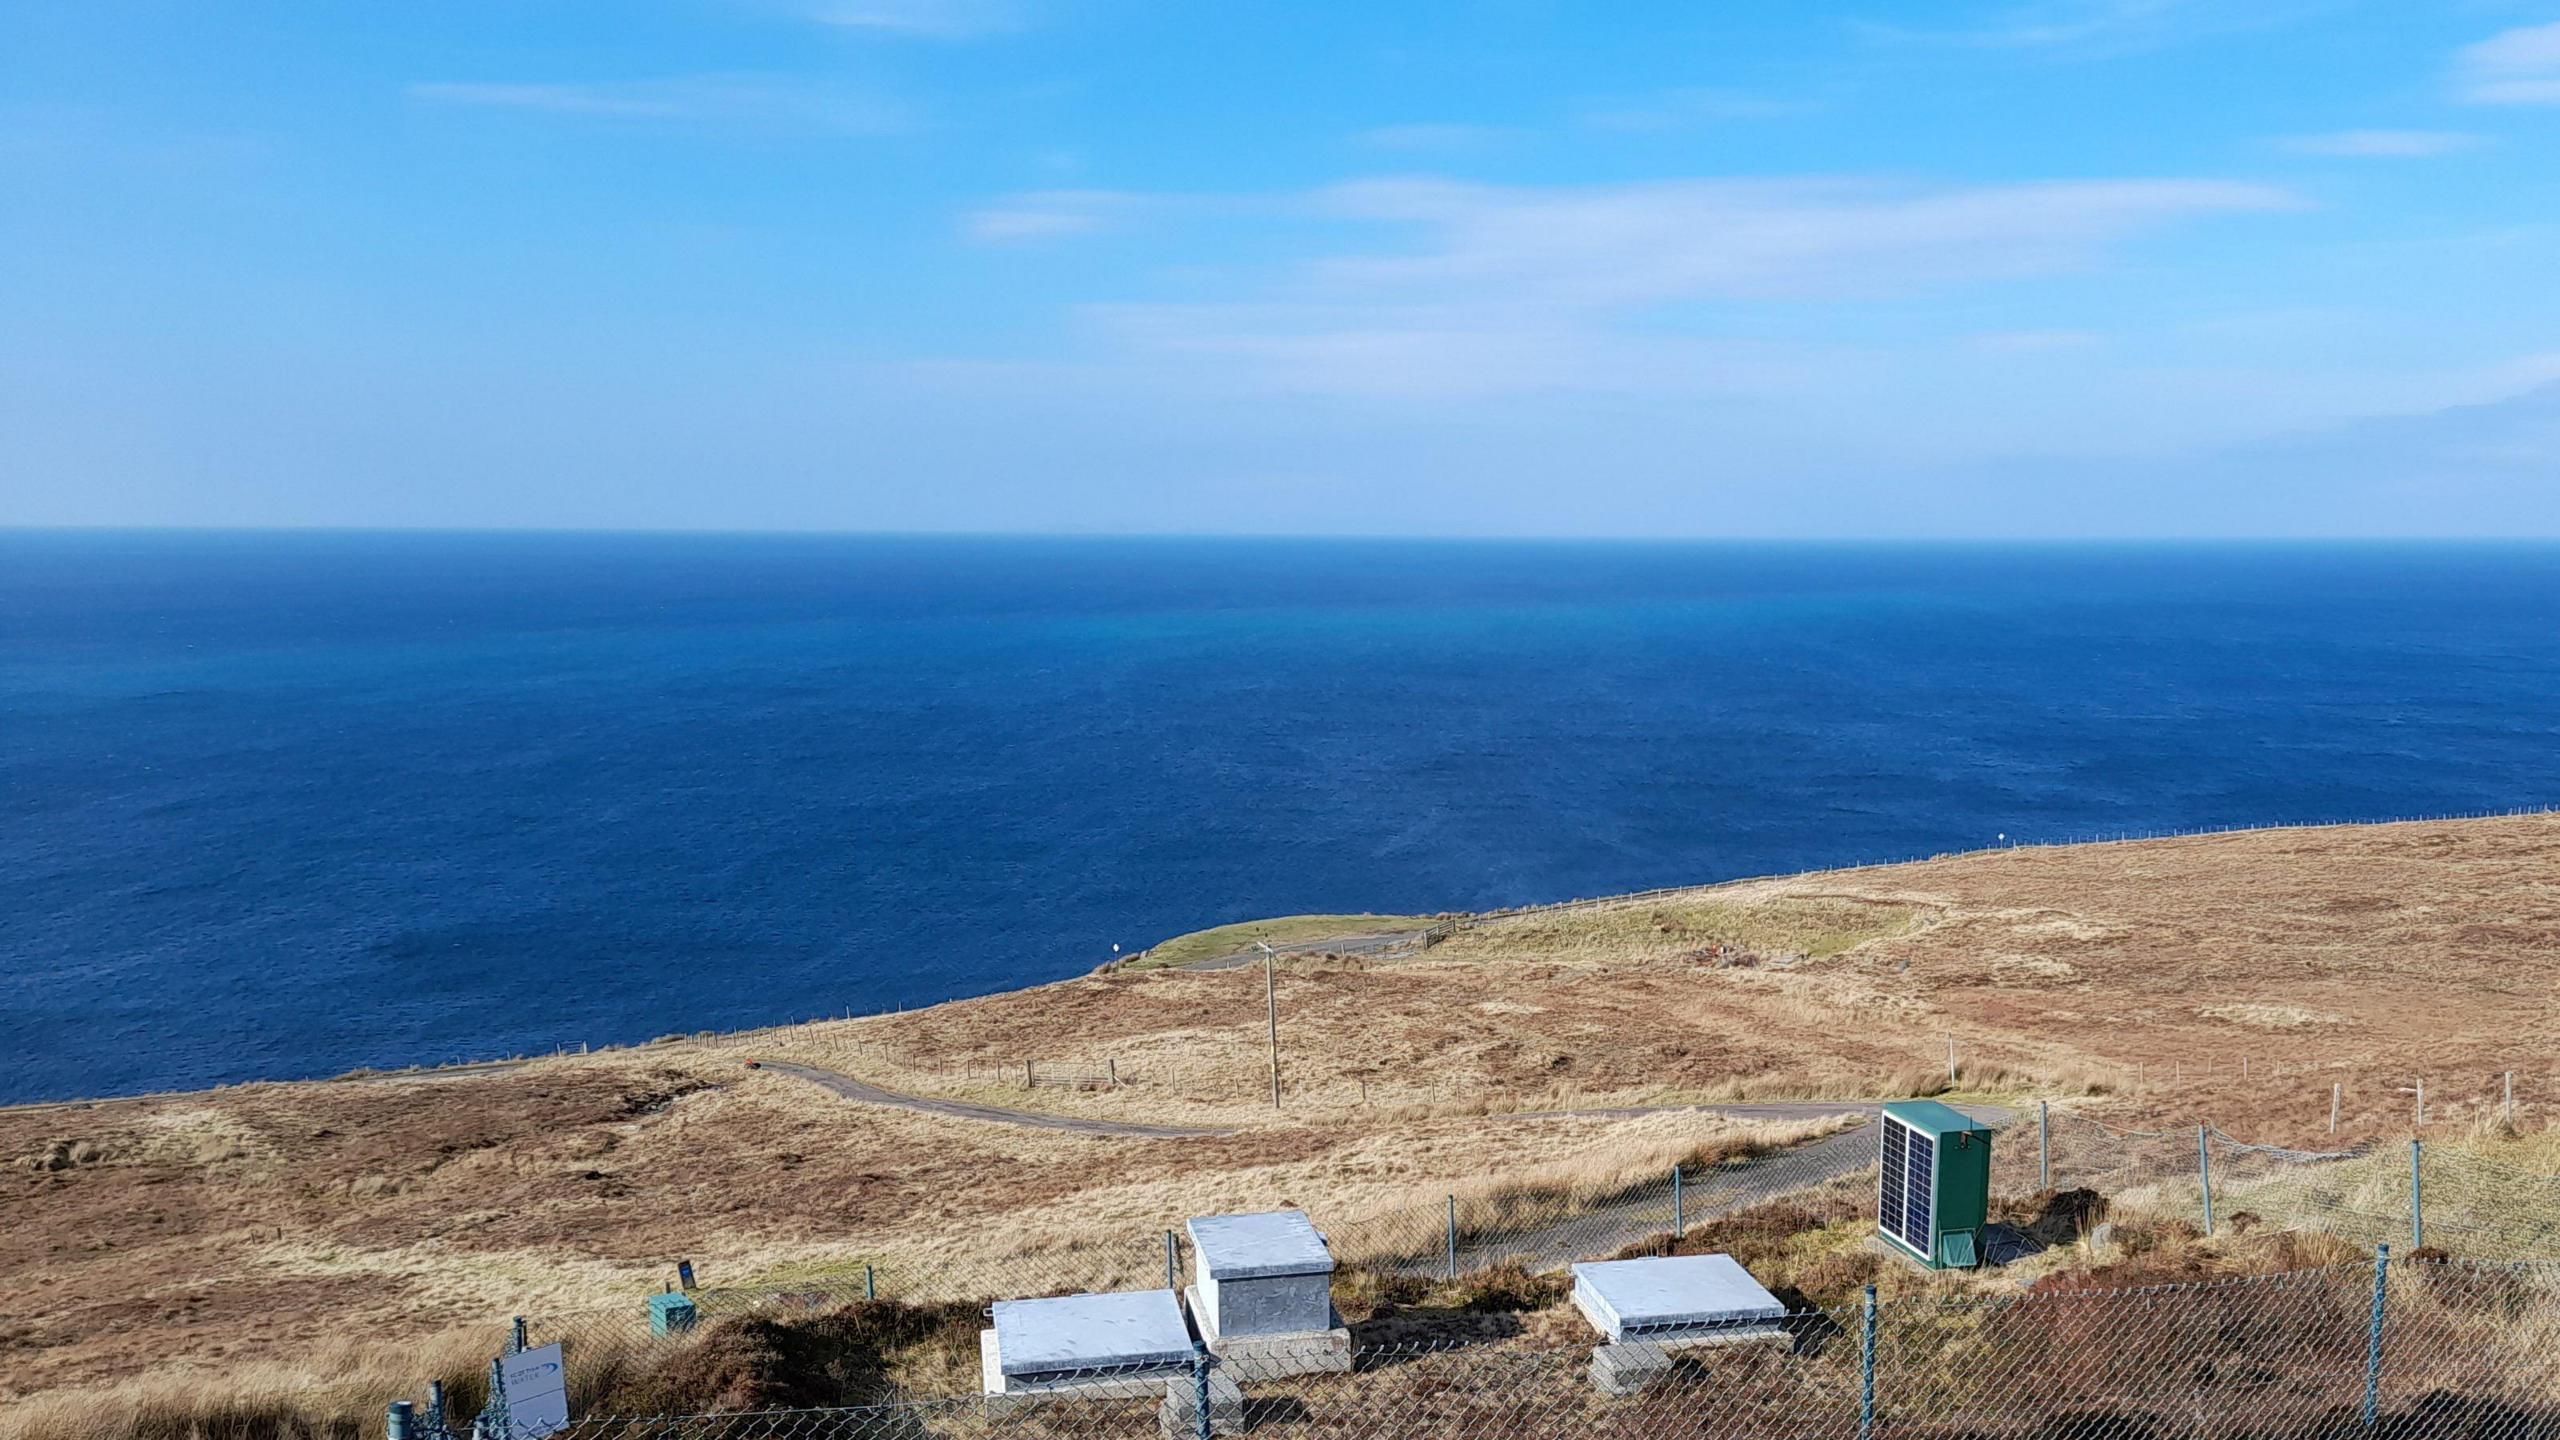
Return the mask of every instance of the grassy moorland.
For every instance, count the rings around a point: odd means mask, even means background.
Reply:
[[[1261,975],[1237,971],[1123,970],[899,1015],[533,1061],[512,1071],[252,1086],[179,1096],[0,1113],[0,1259],[20,1301],[0,1320],[0,1433],[33,1437],[144,1431],[228,1405],[245,1417],[236,1433],[279,1433],[280,1417],[377,1415],[379,1397],[488,1351],[489,1325],[599,1308],[635,1326],[641,1296],[692,1257],[714,1284],[853,1273],[867,1263],[895,1278],[888,1292],[969,1309],[1012,1276],[1075,1272],[1096,1284],[1139,1283],[1158,1267],[1160,1229],[1187,1213],[1295,1204],[1338,1222],[1460,1192],[1602,1190],[1673,1161],[1809,1133],[1678,1111],[1617,1114],[1611,1108],[1713,1098],[1871,1096],[1945,1089],[1951,1038],[1963,1089],[2135,1125],[2210,1118],[2235,1135],[2290,1145],[2405,1138],[2427,1080],[2427,1134],[2466,1141],[2491,1117],[2510,1069],[2529,1129],[2559,1104],[2547,1062],[2560,1029],[2560,820],[2543,818],[2275,831],[2083,847],[1996,851],[1911,864],[1734,884],[1619,904],[1530,913],[1465,929],[1410,957],[1291,957],[1279,967],[1285,1106],[1269,1105]],[[1182,1140],[1107,1139],[855,1104],[746,1060],[795,1058],[909,1092],[1101,1118],[1222,1128],[1230,1133]],[[1816,1299],[1854,1278],[1858,1198],[1841,1215],[1791,1227],[1789,1282]],[[2245,1270],[2317,1241],[2186,1237],[2167,1218],[2154,1250]],[[1024,1089],[1021,1061],[1092,1062],[1118,1074],[1117,1087]],[[2552,1169],[2540,1137],[2496,1143],[2515,1163]],[[988,1276],[955,1289],[897,1288],[918,1276]],[[2332,1085],[2342,1086],[2341,1127],[2327,1130]]]
[[[1353,937],[1404,934],[1430,928],[1446,917],[1365,914],[1306,914],[1242,922],[1195,931],[1163,941],[1125,962],[1124,969],[1154,969],[1213,961],[1249,954],[1262,944],[1281,947]]]

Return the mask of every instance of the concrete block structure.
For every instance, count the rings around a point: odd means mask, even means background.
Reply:
[[[982,1387],[992,1407],[1043,1397],[1115,1398],[1154,1394],[1173,1376],[1190,1387],[1195,1347],[1176,1293],[1162,1289],[997,1302],[992,1309],[994,1326],[981,1332]]]
[[[1607,1342],[1593,1349],[1590,1374],[1594,1388],[1608,1395],[1632,1395],[1659,1377],[1685,1352],[1745,1345],[1789,1345],[1784,1306],[1728,1255],[1715,1254],[1575,1264],[1572,1297],[1577,1308]]]
[[[1198,1382],[1188,1375],[1164,1381],[1164,1399],[1159,1411],[1159,1424],[1164,1440],[1196,1440],[1198,1433]],[[1212,1434],[1221,1435],[1241,1434],[1245,1427],[1244,1400],[1237,1382],[1222,1371],[1212,1371],[1208,1378]]]
[[[1247,1380],[1351,1369],[1350,1335],[1333,1309],[1330,1290],[1335,1264],[1324,1238],[1301,1211],[1287,1211],[1193,1218],[1186,1223],[1195,1254],[1195,1275],[1186,1299],[1205,1344]]]

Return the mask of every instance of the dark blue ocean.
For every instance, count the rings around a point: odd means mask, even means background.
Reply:
[[[531,1051],[926,1002],[1065,976],[1174,932],[1267,913],[1474,908],[2098,833],[2510,809],[2560,802],[2560,549],[2549,547],[2062,547],[17,532],[0,547],[0,1101],[66,1097]]]

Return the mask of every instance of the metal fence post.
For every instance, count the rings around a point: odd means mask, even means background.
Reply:
[[[2052,1189],[2049,1134],[2049,1102],[2039,1100],[2039,1152],[2040,1188],[2046,1190]]]
[[[1674,1219],[1673,1234],[1675,1241],[1685,1230],[1685,1206],[1681,1166],[1675,1164],[1671,1169],[1672,1195],[1674,1203]]]
[[[1457,1274],[1457,1225],[1454,1195],[1447,1196],[1446,1207],[1445,1251],[1445,1279],[1454,1281]]]
[[[1207,1348],[1195,1341],[1192,1370],[1196,1411],[1195,1419],[1197,1440],[1213,1440],[1213,1421],[1210,1376],[1211,1358]]]
[[[2387,1244],[2377,1246],[2369,1324],[2365,1395],[2362,1414],[2363,1424],[2370,1429],[2377,1421],[2383,1352],[2389,1251]]]
[[[1871,1283],[1864,1290],[1862,1320],[1860,1440],[1872,1440],[1875,1417],[1876,1365],[1878,1328],[1877,1289]]]
[[[875,1265],[866,1262],[865,1271],[865,1301],[876,1301],[878,1297]]]
[[[2424,1247],[2423,1202],[2423,1141],[2413,1139],[2411,1143],[2412,1225],[2412,1249]]]
[[[522,1353],[529,1348],[526,1318],[519,1316],[513,1319],[510,1341],[510,1353]]]
[[[490,1373],[489,1397],[474,1425],[474,1433],[481,1440],[513,1440],[514,1428],[506,1401],[503,1361],[492,1359]]]
[[[2202,1196],[2202,1211],[2204,1230],[2207,1236],[2213,1235],[2215,1230],[2208,1142],[2208,1127],[2200,1124],[2197,1130],[2200,1181]]]
[[[1178,1242],[1174,1231],[1169,1228],[1163,1234],[1166,1283],[1166,1289],[1179,1291],[1179,1273]]]
[[[449,1440],[450,1429],[447,1417],[444,1383],[440,1380],[431,1380],[428,1385],[428,1400],[425,1421],[427,1440]]]
[[[406,1400],[397,1400],[390,1403],[387,1409],[385,1434],[387,1440],[413,1440],[412,1420],[414,1408],[411,1402]]]

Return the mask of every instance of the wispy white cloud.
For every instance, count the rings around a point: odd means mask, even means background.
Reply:
[[[1015,32],[1027,27],[1027,17],[1021,7],[1007,0],[840,0],[815,8],[813,17],[825,24],[849,30],[933,40],[971,40]]]
[[[1320,192],[1312,201],[1327,214],[1413,229],[1426,238],[1418,251],[1320,261],[1311,274],[1329,287],[1435,294],[1505,294],[1600,306],[1715,299],[1824,298],[1902,294],[1949,284],[2075,268],[2124,235],[2200,215],[2295,208],[2300,201],[2272,187],[2215,180],[2076,181],[1984,186],[1928,186],[1842,179],[1674,181],[1612,186],[1494,187],[1428,178],[1355,182]]]
[[[2030,0],[1978,14],[1972,21],[1920,28],[1897,22],[1868,22],[1857,27],[1871,39],[2074,56],[2110,55],[2150,50],[2210,37],[2288,23],[2333,7],[2336,0]]]
[[[409,85],[410,98],[439,105],[523,111],[616,121],[724,124],[842,134],[882,134],[906,128],[906,117],[898,107],[878,99],[785,77],[754,74],[722,74],[611,82],[432,82]]]
[[[1133,213],[1151,204],[1150,198],[1126,192],[1099,190],[1049,190],[1021,193],[962,216],[961,231],[968,239],[987,244],[1017,244],[1092,234],[1115,228]]]
[[[2457,89],[2462,98],[2474,103],[2509,105],[2560,105],[2560,21],[2547,24],[2511,29],[2465,48],[2456,57]]]
[[[1840,348],[1710,337],[1632,333],[1610,329],[1571,307],[1485,303],[1353,304],[1292,299],[1228,304],[1099,305],[1082,308],[1079,317],[1109,345],[1128,353],[1173,362],[1192,384],[1220,378],[1241,388],[1311,395],[1436,400],[1541,392],[1787,394],[1841,374],[1855,359]]]
[[[2353,158],[2429,158],[2477,148],[2486,143],[2485,137],[2465,132],[2409,130],[2353,130],[2338,132],[2287,137],[2279,141],[2280,147],[2298,154]]]
[[[1902,296],[2086,267],[2137,233],[2204,216],[2288,209],[2300,202],[2272,188],[2207,180],[2094,181],[1992,186],[1928,186],[1855,180],[1681,181],[1609,186],[1505,187],[1406,177],[1358,182],[1257,202],[1293,217],[1384,233],[1391,248],[1323,255],[1297,263],[1256,293],[1223,302],[1087,306],[1080,312],[1106,342],[1126,353],[1224,361],[1247,383],[1280,390],[1345,394],[1457,396],[1545,390],[1711,390],[1746,394],[1805,384],[1857,361],[1854,352],[1662,330],[1657,320],[1668,308],[1699,303],[1812,301]],[[983,239],[1016,239],[1096,228],[1142,204],[1202,203],[1199,197],[1090,197],[1071,192],[1013,200],[972,220]],[[2010,337],[2010,349],[2080,343],[2065,331]]]

